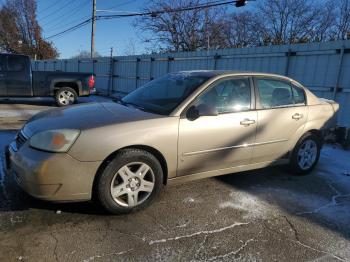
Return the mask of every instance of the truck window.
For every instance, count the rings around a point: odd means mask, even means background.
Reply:
[[[16,71],[14,72],[24,71],[25,67],[26,60],[25,57],[17,56],[9,56],[7,60],[7,70],[10,71]]]

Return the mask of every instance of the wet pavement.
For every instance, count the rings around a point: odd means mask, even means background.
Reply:
[[[16,123],[0,132],[0,261],[188,261],[350,261],[350,152],[328,145],[323,149],[318,167],[310,176],[299,177],[290,175],[285,168],[277,167],[201,180],[185,184],[166,187],[157,201],[147,209],[130,215],[114,216],[105,213],[96,203],[54,204],[33,199],[21,191],[14,182],[10,173],[6,173],[3,168],[3,147],[13,139],[16,131],[20,126],[18,119],[29,117],[23,113],[18,116],[10,116],[8,122]],[[42,110],[53,106],[18,102],[14,104],[0,104],[0,125],[8,125],[2,109],[13,106],[17,110]]]

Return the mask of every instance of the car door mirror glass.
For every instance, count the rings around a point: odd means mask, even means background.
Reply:
[[[186,115],[187,119],[191,120],[192,121],[200,117],[201,116],[217,116],[218,114],[218,112],[216,108],[212,106],[205,104],[200,104],[197,106],[191,106],[187,111]]]
[[[188,109],[186,113],[186,118],[191,121],[193,121],[197,119],[198,117],[199,119],[199,112],[197,108],[195,107],[197,106],[192,106],[189,108]]]

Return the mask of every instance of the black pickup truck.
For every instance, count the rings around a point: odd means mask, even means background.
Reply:
[[[52,72],[42,71],[32,71],[30,58],[28,56],[13,54],[0,54],[0,97],[54,97],[58,106],[64,106],[72,104],[76,102],[79,96],[88,96],[94,92],[94,75],[91,73],[81,73],[56,71]]]

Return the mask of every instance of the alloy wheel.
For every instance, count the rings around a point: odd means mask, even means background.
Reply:
[[[298,164],[299,166],[302,170],[306,170],[312,167],[315,162],[317,158],[318,148],[316,142],[310,139],[306,140],[305,140],[298,150]]]
[[[141,162],[134,162],[125,165],[119,169],[112,179],[110,189],[111,195],[114,201],[118,204],[125,207],[134,207],[141,204],[143,202],[150,196],[154,188],[155,184],[155,177],[154,173],[152,169],[148,164]]]
[[[71,92],[66,90],[61,92],[60,91],[59,98],[59,102],[64,105],[66,105],[73,104],[75,99],[74,94]]]

